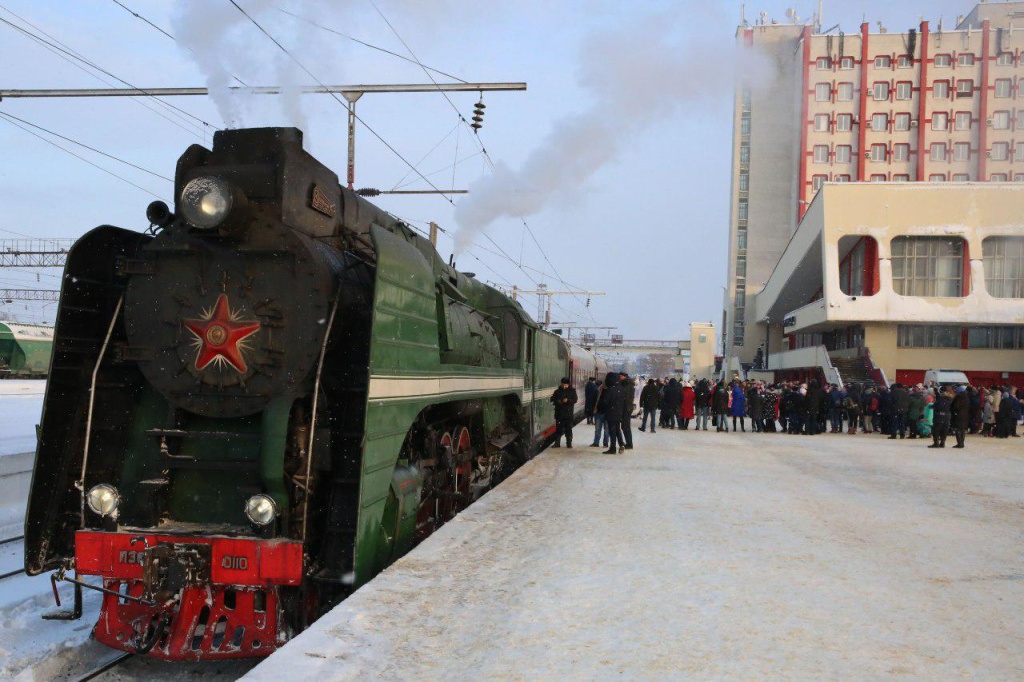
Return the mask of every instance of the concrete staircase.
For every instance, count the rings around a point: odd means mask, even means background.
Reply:
[[[845,386],[852,384],[857,384],[861,386],[870,385],[877,385],[871,374],[866,361],[863,357],[830,357],[831,363],[838,372]]]

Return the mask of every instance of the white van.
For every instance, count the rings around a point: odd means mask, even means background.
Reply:
[[[953,385],[964,385],[969,384],[968,378],[962,371],[945,369],[932,369],[925,372],[924,383],[926,385],[935,384],[940,386]]]

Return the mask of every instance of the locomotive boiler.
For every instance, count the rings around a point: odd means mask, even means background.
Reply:
[[[538,328],[517,302],[450,265],[416,231],[339,185],[336,175],[302,149],[302,132],[288,127],[216,132],[211,151],[194,144],[176,165],[174,210],[156,201],[147,211],[151,229],[140,232],[102,225],[83,236],[68,253],[26,523],[25,570],[104,592],[95,638],[108,646],[173,660],[266,656],[541,450],[555,426],[548,395],[566,374],[578,385],[607,369],[598,357]],[[81,577],[98,576],[100,588]]]

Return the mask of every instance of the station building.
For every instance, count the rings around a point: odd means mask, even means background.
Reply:
[[[817,373],[830,382],[918,383],[928,369],[964,370],[973,383],[1024,385],[1024,183],[952,183],[948,184],[854,183],[821,186],[762,291],[754,299],[759,331],[771,350],[763,364],[777,378],[803,378]]]
[[[764,306],[754,303],[777,271],[799,231],[826,231],[826,222],[803,224],[821,189],[832,183],[951,187],[949,202],[975,194],[977,183],[1024,183],[1024,2],[980,3],[951,30],[925,21],[901,34],[863,23],[858,33],[822,32],[821,26],[761,21],[738,28],[737,42],[761,63],[757,79],[738,82],[735,105],[728,284],[723,307],[723,353],[728,374],[747,369],[789,348],[791,335],[766,335]],[[965,268],[982,258],[968,219],[961,237],[969,248],[960,257]],[[1000,301],[986,314],[994,325],[1020,323]],[[818,353],[850,352],[832,342],[820,344]],[[850,320],[850,327],[865,330],[877,322]],[[868,342],[857,333],[848,342],[861,349]],[[904,228],[923,227],[928,223],[907,218]],[[963,299],[971,299],[973,284],[968,276]],[[878,243],[879,254],[891,254],[889,242]],[[902,196],[929,199],[940,195],[912,193]],[[888,375],[897,365],[883,362]],[[883,331],[879,319],[874,338]]]

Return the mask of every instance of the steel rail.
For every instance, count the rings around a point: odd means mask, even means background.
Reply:
[[[123,663],[135,655],[129,652],[124,652],[109,661],[98,666],[80,677],[76,678],[76,682],[86,682],[95,678],[113,668]]]

